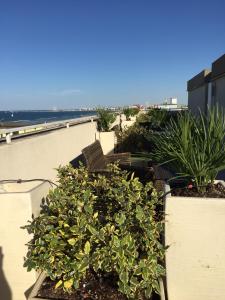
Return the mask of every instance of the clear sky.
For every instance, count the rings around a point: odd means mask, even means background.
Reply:
[[[123,105],[135,103],[157,103],[168,97],[178,97],[179,102],[186,103],[187,99],[186,81],[206,67],[210,67],[212,62],[225,52],[225,0],[203,1],[187,1],[115,0],[0,0],[0,109],[30,109],[67,108],[86,106],[107,105]]]

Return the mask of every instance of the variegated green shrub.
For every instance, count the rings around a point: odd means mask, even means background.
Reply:
[[[25,265],[29,270],[33,269],[45,271],[51,279],[57,281],[56,287],[62,287],[68,292],[77,287],[89,268],[94,269],[95,273],[103,272],[116,274],[118,278],[118,289],[126,295],[128,299],[142,299],[150,297],[153,290],[159,292],[158,279],[165,273],[161,264],[164,257],[164,249],[159,241],[162,225],[156,218],[155,208],[158,203],[157,193],[150,182],[144,187],[137,178],[128,179],[127,173],[121,170],[115,165],[109,165],[110,176],[88,174],[87,170],[82,166],[77,169],[68,166],[59,168],[59,187],[49,193],[41,208],[40,216],[34,219],[25,228],[34,236],[28,245],[28,250]]]

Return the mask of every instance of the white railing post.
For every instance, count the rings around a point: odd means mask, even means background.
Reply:
[[[9,144],[11,143],[11,138],[12,134],[10,133],[6,135],[6,143]]]

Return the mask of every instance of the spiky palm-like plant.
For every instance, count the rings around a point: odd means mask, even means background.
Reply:
[[[169,124],[166,126],[166,130],[159,135],[155,141],[156,146],[155,155],[159,162],[170,165],[176,173],[177,177],[182,177],[191,179],[198,188],[214,181],[219,171],[225,169],[225,126],[224,111],[217,106],[208,110],[207,115],[200,112],[198,117],[194,117],[190,112],[179,116],[178,121],[171,120]]]

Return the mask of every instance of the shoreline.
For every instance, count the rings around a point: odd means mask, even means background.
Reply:
[[[11,121],[13,122],[7,121],[5,122],[0,122],[0,129],[5,129],[14,128],[27,126],[31,125],[35,125],[36,124],[32,124],[28,122],[18,121],[19,122],[15,121]]]
[[[83,117],[87,117],[94,114],[95,116],[96,112],[94,111],[50,111],[52,112],[44,111],[14,111],[12,114],[12,118],[7,115],[5,118],[5,115],[0,110],[0,129],[7,129],[20,127],[31,126],[41,124],[49,124],[51,123],[64,121]]]

